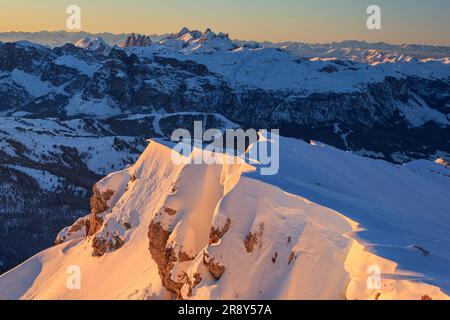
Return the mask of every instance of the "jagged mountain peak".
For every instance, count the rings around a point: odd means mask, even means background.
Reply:
[[[361,62],[373,65],[389,63],[397,63],[402,62],[415,63],[419,63],[419,60],[407,54],[395,51],[389,52],[385,52],[381,50],[373,49],[369,49],[363,51],[360,58]]]
[[[224,51],[228,51],[236,49],[239,46],[233,42],[226,33],[221,32],[217,33],[213,32],[209,27],[203,32],[197,31],[193,31],[189,33],[190,37],[188,38],[183,34],[182,39],[186,43],[185,47],[189,50],[196,52],[205,52]]]
[[[96,37],[92,38],[89,36],[86,37],[81,39],[75,43],[75,46],[80,48],[87,49],[99,52],[105,53],[110,50],[110,47],[103,38],[99,37]]]
[[[190,29],[186,27],[182,27],[178,33],[177,34],[178,37],[180,37],[190,32]]]
[[[131,33],[124,42],[118,46],[123,48],[130,47],[144,47],[148,46],[152,44],[152,41],[150,37],[142,34],[139,34]]]
[[[184,26],[179,32],[170,35],[160,40],[159,44],[164,48],[184,53],[208,53],[225,51],[229,51],[237,48],[239,46],[231,40],[227,34],[222,32],[216,33],[209,28],[204,31],[192,30]]]

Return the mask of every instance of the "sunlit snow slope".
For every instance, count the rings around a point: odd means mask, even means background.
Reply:
[[[274,176],[260,176],[256,167],[244,164],[217,164],[213,165],[173,164],[170,144],[160,141],[153,141],[134,166],[108,176],[96,185],[91,203],[91,213],[60,233],[57,240],[60,244],[42,252],[0,277],[0,298],[17,299],[275,299],[447,299],[450,291],[450,234],[450,169],[443,163],[420,161],[401,166],[364,158],[316,143],[308,144],[299,140],[280,138],[280,172]],[[81,289],[69,290],[67,268],[76,265],[81,269]],[[375,266],[381,271],[381,288],[367,288],[368,269]],[[191,157],[197,156],[200,150],[195,150]],[[263,138],[258,144],[268,143]]]

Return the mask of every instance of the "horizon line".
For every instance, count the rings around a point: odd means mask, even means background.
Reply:
[[[443,47],[450,48],[450,44],[438,44],[416,43],[407,43],[378,41],[376,42],[370,42],[366,40],[351,39],[339,40],[334,40],[326,42],[306,42],[299,40],[291,40],[279,41],[265,40],[261,41],[236,38],[229,38],[233,41],[238,41],[251,42],[262,43],[266,42],[274,44],[293,43],[316,45],[323,45],[336,43],[351,42],[359,42],[369,44],[384,44],[397,46],[412,45],[420,46]],[[129,32],[117,33],[108,31],[94,32],[84,30],[70,31],[62,29],[58,30],[47,30],[43,30],[33,31],[24,31],[22,30],[18,31],[14,30],[8,31],[0,31],[0,34],[15,33],[27,33],[31,34],[48,32],[46,33],[55,33],[62,32],[70,34],[84,33],[93,34],[91,35],[100,34],[109,34],[114,36],[118,36],[134,34],[139,34],[147,36],[163,36],[167,35],[176,34],[176,32],[156,33]],[[202,31],[198,29],[193,29],[186,27],[191,31],[195,30]],[[205,30],[209,29],[214,32],[212,28],[206,28]]]

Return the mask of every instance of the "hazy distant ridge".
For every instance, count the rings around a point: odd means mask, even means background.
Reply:
[[[357,55],[362,51],[371,50],[378,50],[384,53],[397,53],[410,56],[418,59],[427,58],[433,58],[438,59],[445,58],[450,56],[450,47],[446,46],[440,46],[413,44],[406,44],[400,45],[384,43],[385,42],[371,43],[363,41],[349,40],[340,42],[322,43],[286,42],[274,42],[266,41],[262,42],[239,40],[232,40],[239,45],[246,45],[252,47],[256,46],[282,48],[296,56],[301,57],[348,57],[354,54]],[[68,43],[74,44],[81,39],[88,37],[93,38],[102,38],[108,45],[113,46],[125,41],[129,34],[125,33],[119,34],[115,34],[106,32],[100,33],[77,32],[57,31],[41,31],[39,32],[4,32],[0,33],[0,42],[14,42],[24,40],[52,47],[58,47]],[[168,34],[157,35],[151,33],[148,37],[153,41],[158,41],[168,36]]]
[[[52,47],[56,47],[64,45],[66,43],[75,43],[82,38],[91,37],[91,38],[100,37],[104,39],[109,45],[116,45],[123,41],[127,38],[128,34],[124,33],[120,34],[115,34],[106,32],[102,33],[75,32],[59,31],[55,31],[51,32],[47,31],[42,31],[38,32],[4,32],[0,33],[0,42],[13,42],[25,40]],[[153,40],[157,40],[163,37],[158,35],[149,35]]]

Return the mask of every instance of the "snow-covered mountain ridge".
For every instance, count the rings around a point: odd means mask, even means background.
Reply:
[[[442,52],[443,55],[439,58],[432,54],[417,59],[414,53],[409,54],[393,51],[392,47],[387,52],[377,49],[370,49],[360,50],[359,54],[353,53],[345,55],[338,53],[334,55],[334,50],[329,50],[325,56],[319,47],[312,47],[310,51],[317,50],[317,55],[301,55],[297,60],[289,50],[259,46],[250,46],[232,41],[227,34],[221,33],[216,34],[208,28],[205,32],[183,28],[180,32],[141,48],[135,48],[131,47],[128,51],[144,57],[150,57],[155,54],[168,56],[183,60],[190,59],[207,66],[209,70],[224,76],[233,83],[238,83],[249,86],[272,90],[291,90],[299,93],[304,92],[308,94],[325,91],[332,92],[353,91],[358,90],[358,86],[367,83],[380,82],[385,77],[391,76],[400,78],[410,76],[429,78],[448,78],[450,69],[441,65],[448,65],[450,57],[450,50]],[[340,78],[340,82],[332,81],[336,76]]]
[[[232,41],[239,46],[256,47],[265,47],[280,48],[288,51],[298,57],[345,58],[349,59],[358,57],[367,50],[375,50],[380,52],[389,53],[396,52],[405,56],[410,56],[417,59],[424,59],[428,58],[439,59],[445,58],[450,56],[450,47],[446,46],[410,44],[395,45],[381,42],[377,43],[370,43],[363,41],[348,41],[325,43],[318,44],[298,42],[281,42],[277,43],[266,41],[262,42],[250,41],[245,41],[236,39]],[[56,32],[43,31],[41,32],[6,32],[0,33],[0,41],[4,42],[31,41],[45,46],[56,47],[69,43],[74,44],[81,39],[88,38],[103,38],[109,46],[113,46],[123,44],[129,35],[125,34],[97,33],[56,31]],[[168,34],[158,35],[153,34],[149,35],[143,35],[149,38],[154,42],[158,42],[172,35]],[[192,32],[188,28],[184,27],[177,34]],[[203,33],[199,31],[195,31],[199,34]]]
[[[194,120],[203,121],[207,128],[233,127],[236,125],[216,114],[187,113],[177,114],[148,114],[118,117],[106,120],[84,119],[26,118],[19,113],[12,117],[0,117],[0,227],[2,235],[11,241],[3,241],[0,245],[0,273],[8,270],[37,252],[52,244],[55,236],[61,228],[84,214],[88,209],[93,184],[102,177],[114,171],[122,169],[133,163],[145,148],[146,138],[170,136],[175,124],[187,127]]]
[[[318,143],[308,144],[299,140],[280,138],[281,170],[278,175],[264,177],[257,175],[249,165],[175,165],[172,161],[170,144],[159,141],[152,141],[136,164],[125,170],[110,175],[96,184],[96,192],[91,203],[91,214],[60,233],[59,244],[36,255],[23,264],[0,277],[0,297],[14,299],[151,299],[168,298],[203,299],[448,299],[450,273],[447,268],[450,257],[448,250],[448,229],[450,222],[447,209],[450,204],[450,179],[436,172],[450,174],[449,168],[444,165],[427,161],[417,161],[404,166],[393,165],[383,161],[366,159]],[[81,273],[81,290],[68,290],[66,268],[71,265],[79,266]],[[381,287],[367,288],[368,266],[377,266],[381,271]]]

